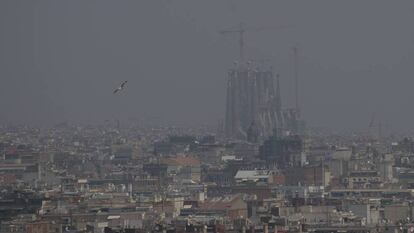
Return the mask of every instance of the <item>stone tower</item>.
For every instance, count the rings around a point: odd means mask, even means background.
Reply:
[[[246,140],[249,128],[253,123],[257,131],[259,141],[271,135],[274,129],[282,127],[282,113],[278,77],[275,78],[272,69],[263,69],[257,68],[253,69],[248,66],[239,65],[229,70],[227,84],[226,110],[225,125],[225,133],[228,138]]]

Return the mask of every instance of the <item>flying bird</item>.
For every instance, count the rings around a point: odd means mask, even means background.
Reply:
[[[116,88],[113,92],[113,94],[115,94],[120,91],[124,89],[124,87],[127,82],[128,81],[123,81],[118,88]]]

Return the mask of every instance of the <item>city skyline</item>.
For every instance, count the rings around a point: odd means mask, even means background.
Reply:
[[[414,31],[410,29],[409,23],[414,17],[414,5],[409,2],[398,1],[394,4],[382,1],[358,3],[352,2],[334,4],[324,1],[300,4],[279,2],[258,4],[246,2],[236,3],[232,1],[203,3],[165,1],[157,2],[123,2],[119,4],[75,1],[61,3],[45,1],[35,1],[28,3],[4,1],[2,5],[2,37],[0,106],[3,110],[0,118],[1,122],[45,123],[67,121],[92,123],[98,121],[156,116],[174,122],[215,124],[225,118],[225,92],[227,70],[238,57],[238,39],[235,35],[223,36],[217,32],[224,29],[236,27],[241,21],[249,27],[258,27],[267,29],[256,33],[246,33],[246,57],[253,59],[266,58],[280,76],[282,98],[286,107],[294,107],[293,55],[291,50],[292,46],[298,45],[299,98],[304,117],[311,126],[330,128],[337,130],[365,130],[368,126],[372,115],[376,114],[376,119],[394,131],[406,130],[411,132],[410,119],[414,116],[409,100],[413,97],[410,91],[414,42]],[[113,97],[110,90],[124,79],[130,80],[130,88],[121,96]],[[260,13],[247,15],[249,10]],[[208,13],[215,10],[215,18]],[[285,25],[292,28],[277,29]]]
[[[414,110],[411,106],[414,68],[414,2],[377,0],[357,1],[277,1],[217,0],[208,1],[178,0],[142,1],[114,0],[0,0],[0,233],[327,233],[414,233],[414,125]]]

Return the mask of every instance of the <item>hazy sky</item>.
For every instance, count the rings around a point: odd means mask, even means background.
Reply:
[[[234,27],[243,21],[247,26],[270,28],[268,30],[246,34],[247,56],[254,58],[268,57],[281,76],[283,104],[287,108],[294,103],[291,46],[298,44],[300,49],[299,68],[301,106],[306,120],[312,125],[329,127],[337,129],[367,129],[372,114],[376,113],[376,119],[386,122],[395,130],[414,130],[414,110],[412,102],[414,98],[414,1],[361,1],[225,1],[221,0],[211,1],[153,1],[73,0],[69,1],[43,0],[1,0],[0,7],[0,122],[10,121],[37,123],[52,123],[64,120],[72,121],[93,122],[109,119],[149,116],[157,116],[179,122],[198,123],[208,122],[213,123],[224,117],[225,81],[227,70],[238,56],[237,37],[217,34],[219,30]],[[113,95],[111,90],[124,80],[129,81],[125,91],[119,95]],[[288,25],[290,29],[273,30],[274,27]]]

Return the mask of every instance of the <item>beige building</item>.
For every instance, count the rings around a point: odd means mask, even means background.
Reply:
[[[247,203],[243,200],[242,195],[238,194],[221,198],[214,198],[209,200],[205,202],[200,206],[200,210],[203,212],[207,212],[220,213],[224,214],[233,220],[242,217],[246,218],[248,213],[247,212]]]

